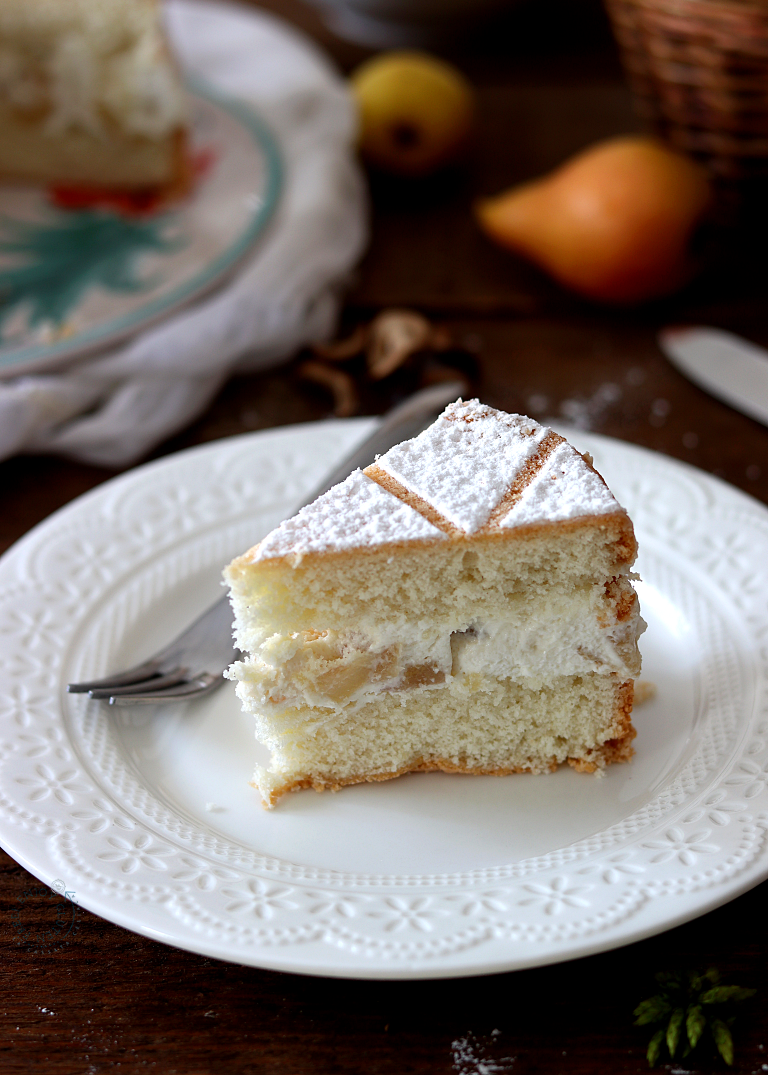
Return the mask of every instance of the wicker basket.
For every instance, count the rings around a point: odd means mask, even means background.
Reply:
[[[768,178],[768,0],[605,0],[639,112],[667,142],[701,160],[725,186],[752,187]]]

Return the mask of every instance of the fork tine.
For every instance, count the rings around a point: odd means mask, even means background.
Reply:
[[[155,657],[129,669],[98,680],[68,683],[67,688],[68,693],[85,693],[94,690],[107,689],[145,681],[156,675],[161,662]]]
[[[124,706],[140,704],[151,704],[172,701],[186,701],[203,696],[217,689],[224,681],[223,676],[204,673],[189,682],[184,683],[179,686],[148,692],[144,694],[112,695],[109,699],[109,705]]]
[[[157,675],[137,683],[127,683],[122,686],[112,686],[101,688],[95,688],[89,691],[89,698],[96,700],[101,700],[119,696],[145,693],[172,687],[189,681],[189,669],[184,667],[176,667],[161,675]]]

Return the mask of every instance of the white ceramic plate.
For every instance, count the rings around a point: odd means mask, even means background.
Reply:
[[[64,692],[66,681],[104,674],[152,651],[218,595],[221,565],[269,530],[371,426],[371,419],[308,425],[220,441],[145,466],[103,485],[42,523],[0,560],[0,842],[14,857],[47,884],[60,881],[82,905],[111,921],[167,943],[218,958],[288,971],[365,978],[438,977],[481,973],[544,964],[615,947],[664,930],[730,900],[767,876],[768,774],[768,510],[738,491],[696,470],[647,451],[586,433],[573,436],[578,447],[588,449],[635,521],[641,546],[644,676],[658,687],[657,699],[636,711],[636,758],[598,778],[563,769],[550,776],[479,777],[420,774],[325,794],[297,793],[266,813],[248,783],[259,748],[229,684],[194,706],[116,711]]]
[[[92,351],[116,345],[210,291],[234,270],[269,223],[281,188],[281,163],[275,140],[253,108],[197,83],[190,89],[190,154],[200,171],[191,193],[181,202],[146,214],[127,214],[113,207],[98,204],[77,210],[57,207],[44,189],[29,185],[0,184],[0,378],[54,368]]]

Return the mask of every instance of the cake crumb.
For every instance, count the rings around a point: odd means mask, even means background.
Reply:
[[[637,707],[645,704],[655,699],[657,692],[657,685],[647,680],[641,680],[635,684],[634,691],[634,706]]]
[[[206,812],[224,812],[226,808],[222,807],[218,805],[214,802],[206,802],[205,807]]]

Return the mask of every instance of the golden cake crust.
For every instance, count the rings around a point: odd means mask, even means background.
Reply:
[[[473,547],[479,543],[508,542],[513,539],[522,542],[550,536],[556,526],[556,534],[569,535],[591,529],[611,532],[610,540],[615,548],[617,566],[624,567],[633,564],[637,554],[637,543],[633,526],[625,510],[619,509],[613,515],[587,516],[556,523],[536,523],[518,527],[512,533],[496,528],[470,537],[455,529],[444,535],[452,542]],[[293,567],[310,564],[328,558],[339,564],[365,557],[386,556],[413,549],[412,543],[392,541],[386,544],[348,549],[331,548],[320,551],[288,552],[262,560],[258,559],[262,543],[258,543],[228,565],[226,574],[229,579],[254,571],[269,571],[273,566],[281,570],[287,564]],[[425,540],[419,544],[425,547],[439,542]]]

